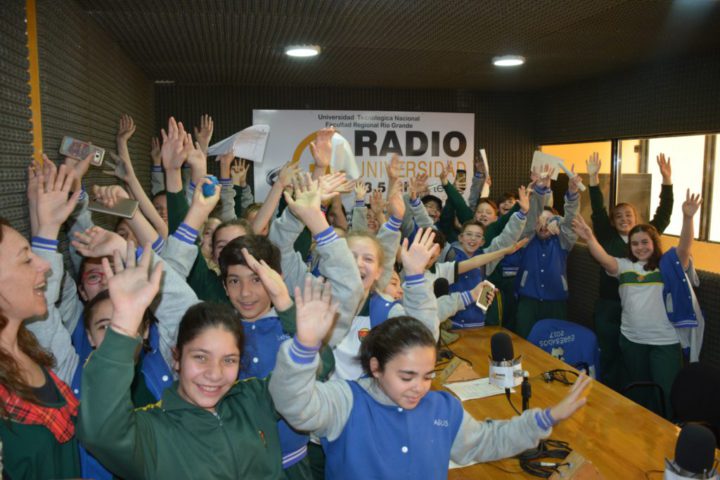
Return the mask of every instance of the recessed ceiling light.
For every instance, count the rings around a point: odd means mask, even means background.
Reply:
[[[318,55],[320,52],[320,47],[315,45],[292,45],[285,48],[285,54],[292,57],[310,57]]]
[[[501,56],[497,56],[493,58],[493,65],[500,67],[510,67],[519,66],[525,63],[525,57],[518,55],[505,55]]]

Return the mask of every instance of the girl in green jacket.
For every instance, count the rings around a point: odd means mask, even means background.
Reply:
[[[124,260],[117,251],[114,256],[115,274],[111,271],[108,260],[103,258],[103,267],[109,281],[109,289],[114,311],[111,324],[104,341],[89,359],[83,373],[84,397],[80,409],[78,436],[85,445],[109,470],[125,479],[144,478],[278,479],[282,477],[280,448],[276,424],[278,418],[264,380],[252,379],[237,383],[243,340],[240,315],[228,306],[199,304],[188,309],[179,326],[174,365],[180,380],[166,390],[161,401],[150,407],[134,409],[129,395],[133,374],[133,353],[142,340],[137,334],[143,313],[158,292],[163,268],[149,269],[152,252],[147,247],[136,266],[134,246],[130,245]]]

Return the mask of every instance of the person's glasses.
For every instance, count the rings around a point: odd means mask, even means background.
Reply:
[[[82,276],[82,283],[85,283],[89,285],[95,285],[101,283],[104,279],[106,275],[102,272],[94,271],[85,272]]]

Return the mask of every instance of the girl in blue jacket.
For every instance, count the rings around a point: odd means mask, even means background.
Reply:
[[[281,346],[269,388],[277,409],[295,428],[316,433],[322,440],[327,457],[326,478],[349,480],[365,478],[430,479],[446,478],[450,459],[461,464],[477,461],[489,461],[514,455],[537,444],[540,439],[549,435],[552,425],[569,417],[586,402],[583,394],[591,380],[581,377],[564,400],[554,407],[544,410],[532,409],[509,421],[479,422],[463,411],[460,401],[445,392],[430,391],[436,360],[435,338],[421,322],[406,316],[393,318],[373,328],[363,341],[360,357],[366,376],[356,381],[334,380],[324,383],[313,381],[318,362],[317,353],[322,340],[332,326],[338,304],[332,304],[330,289],[321,282],[307,279],[302,297],[298,288],[295,294],[297,309],[297,334]]]

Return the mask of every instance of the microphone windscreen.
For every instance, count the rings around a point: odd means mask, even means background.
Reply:
[[[491,353],[493,361],[499,362],[500,361],[512,361],[514,358],[513,346],[511,338],[507,333],[500,332],[495,334],[491,338]]]
[[[438,298],[445,295],[449,295],[450,291],[449,290],[449,283],[447,279],[442,277],[438,278],[434,281],[433,287],[435,296]]]
[[[698,424],[687,424],[682,429],[677,440],[675,452],[675,463],[683,469],[694,474],[699,474],[712,471],[714,462],[714,453],[716,442],[714,435],[708,428]]]

